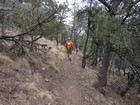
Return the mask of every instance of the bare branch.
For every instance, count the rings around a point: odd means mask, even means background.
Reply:
[[[109,4],[104,0],[97,0],[100,1],[103,5],[104,3],[104,6],[108,8],[108,12],[112,11],[110,10],[112,9],[110,4]]]
[[[29,44],[27,45],[32,44],[39,39],[43,37],[42,36],[41,34],[39,37],[35,39],[28,43]]]

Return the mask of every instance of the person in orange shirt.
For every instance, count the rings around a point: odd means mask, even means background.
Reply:
[[[74,44],[73,43],[70,39],[71,38],[68,38],[65,44],[65,45],[67,52],[68,59],[71,61],[70,55],[71,55],[74,48]]]

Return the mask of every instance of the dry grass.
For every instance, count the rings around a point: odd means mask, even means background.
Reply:
[[[43,67],[45,66],[43,65],[46,65],[48,61],[48,59],[47,59],[45,54],[41,52],[31,52],[33,53],[29,55],[31,56],[29,57],[24,58],[27,60],[31,68],[32,67],[38,69],[39,69]]]
[[[40,98],[44,99],[45,98],[51,102],[53,102],[53,97],[49,91],[43,91],[39,92],[37,96]]]
[[[59,45],[58,48],[55,42],[53,41],[51,41],[45,38],[42,38],[38,40],[38,43],[43,44],[47,44],[49,48],[50,47],[51,47],[50,51],[52,55],[56,55],[55,56],[60,58],[61,59],[67,58],[66,57],[66,55],[64,46]],[[60,54],[60,50],[64,52],[62,52]]]
[[[29,62],[30,67],[39,68],[40,68],[43,63],[41,58],[37,57],[31,57],[31,59],[29,58],[27,58],[28,64]]]
[[[49,62],[48,63],[49,67],[59,73],[60,71],[58,67],[55,62],[51,61]]]
[[[52,47],[56,46],[55,43],[56,42],[53,42],[43,37],[44,38],[40,38],[37,42],[40,44],[47,44],[49,46],[54,46]]]
[[[19,66],[22,67],[22,66],[26,67],[30,67],[29,63],[26,57],[22,58],[18,58],[17,57],[16,62],[18,62]]]
[[[0,55],[0,63],[5,64],[10,64],[8,63],[12,64],[16,63],[11,59],[9,59],[11,58],[5,55]]]
[[[26,82],[28,83],[23,83],[20,85],[19,86],[20,89],[25,92],[36,91],[38,90],[36,86],[35,82]]]
[[[42,78],[41,74],[37,73],[36,73],[31,76],[33,76],[33,80],[38,81],[42,79]]]

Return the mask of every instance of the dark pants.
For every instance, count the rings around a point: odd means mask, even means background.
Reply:
[[[72,48],[67,48],[67,53],[68,59],[72,53]]]

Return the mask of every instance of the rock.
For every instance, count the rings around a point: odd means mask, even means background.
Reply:
[[[49,79],[47,78],[46,77],[45,82],[49,82]]]
[[[16,93],[14,94],[13,94],[12,98],[15,99],[19,97],[19,95],[20,94]]]
[[[41,70],[45,71],[45,67],[42,67]]]

